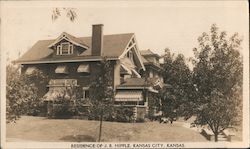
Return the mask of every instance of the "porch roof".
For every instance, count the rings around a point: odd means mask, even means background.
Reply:
[[[43,100],[46,101],[54,101],[60,99],[58,98],[66,99],[70,99],[70,97],[65,87],[50,87],[49,91],[43,96]]]
[[[145,78],[129,78],[127,79],[126,79],[124,83],[118,86],[119,87],[145,87],[152,86],[156,83],[158,79],[156,78],[148,78],[146,81]]]

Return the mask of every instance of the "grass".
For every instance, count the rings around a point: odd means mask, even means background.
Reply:
[[[71,119],[49,119],[41,117],[22,116],[20,120],[18,120],[16,124],[7,124],[7,141],[31,141],[54,142],[93,142],[97,140],[99,125],[99,121],[94,121]],[[194,142],[202,142],[207,141],[202,135],[195,131],[191,129],[183,127],[183,122],[175,122],[171,125],[172,124],[161,124],[157,122],[133,123],[103,122],[103,128],[102,141],[109,142],[174,142]]]

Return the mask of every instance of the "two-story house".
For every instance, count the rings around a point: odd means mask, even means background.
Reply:
[[[136,118],[143,118],[155,112],[156,96],[163,82],[162,77],[160,73],[159,56],[149,51],[139,51],[134,33],[103,35],[103,24],[92,25],[92,37],[75,37],[67,33],[63,32],[58,38],[50,40],[40,40],[36,43],[23,55],[15,62],[21,65],[21,73],[31,74],[36,69],[40,70],[48,76],[50,80],[47,86],[43,86],[47,91],[44,96],[44,101],[54,101],[59,95],[63,93],[63,88],[68,84],[72,83],[78,86],[82,89],[82,100],[89,98],[89,87],[92,79],[99,71],[98,64],[105,56],[112,64],[112,74],[111,76],[112,84],[115,90],[115,96],[114,100],[118,107],[122,102],[126,106],[133,108]],[[149,77],[141,77],[145,74]]]

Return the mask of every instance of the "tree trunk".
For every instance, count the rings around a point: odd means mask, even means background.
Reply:
[[[218,132],[214,133],[215,137],[215,142],[218,142],[218,133],[216,133]]]
[[[100,122],[99,133],[98,142],[102,141],[101,140],[102,128],[103,114],[103,110],[101,111]]]

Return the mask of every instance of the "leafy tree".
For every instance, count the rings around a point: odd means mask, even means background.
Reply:
[[[105,57],[99,64],[98,69],[99,67],[99,69],[95,78],[92,82],[90,88],[91,95],[90,93],[91,104],[90,108],[91,114],[94,118],[95,119],[99,119],[100,123],[99,134],[98,140],[99,142],[101,141],[102,127],[103,119],[109,119],[114,114],[112,114],[114,109],[113,106],[113,100],[114,94],[113,90],[112,77],[109,76],[112,76],[112,61],[108,61]]]
[[[188,104],[189,98],[192,98],[192,93],[191,93],[193,89],[192,85],[191,72],[187,64],[186,64],[184,55],[180,54],[179,54],[175,57],[173,53],[172,55],[170,51],[171,50],[167,49],[165,51],[163,69],[164,67],[163,75],[164,73],[164,82],[171,85],[171,88],[165,88],[161,91],[162,101],[162,110],[164,115],[170,118],[171,122],[176,118],[185,114],[185,104]]]
[[[26,112],[26,109],[24,108],[29,100],[32,100],[37,98],[37,93],[36,95],[37,89],[34,84],[27,84],[25,81],[25,77],[21,75],[19,71],[19,67],[15,67],[14,65],[10,64],[8,64],[6,70],[6,116],[7,122],[15,122],[20,116],[22,114]]]
[[[48,116],[47,114],[48,118],[68,118],[74,115],[78,115],[81,113],[82,107],[84,101],[81,100],[81,90],[79,86],[75,86],[77,85],[73,82],[68,82],[64,87],[60,87],[61,91],[62,90],[61,94],[57,94],[59,95],[52,101],[49,101]]]
[[[225,31],[219,32],[218,28],[214,23],[211,27],[210,34],[204,32],[198,39],[199,47],[194,48],[195,57],[194,62],[195,67],[194,68],[193,81],[196,87],[196,97],[191,101],[193,110],[197,116],[194,124],[203,125],[208,125],[213,132],[215,136],[215,141],[218,141],[218,134],[229,127],[239,124],[239,119],[237,118],[241,115],[242,103],[242,88],[243,70],[242,55],[240,54],[241,44],[242,40],[237,33],[236,33],[228,39]]]
[[[22,74],[22,76],[24,80],[25,84],[33,86],[36,88],[35,95],[36,93],[36,97],[32,98],[33,99],[27,100],[27,102],[23,105],[24,111],[25,109],[25,114],[31,115],[44,114],[45,114],[46,110],[44,102],[42,99],[45,94],[46,94],[47,90],[45,87],[48,83],[49,81],[48,77],[43,71],[35,69],[31,74]]]
[[[54,8],[52,11],[52,21],[54,21],[58,19],[58,16],[59,18],[64,11],[66,14],[66,18],[67,16],[70,20],[71,21],[73,22],[77,18],[77,14],[74,8]]]

